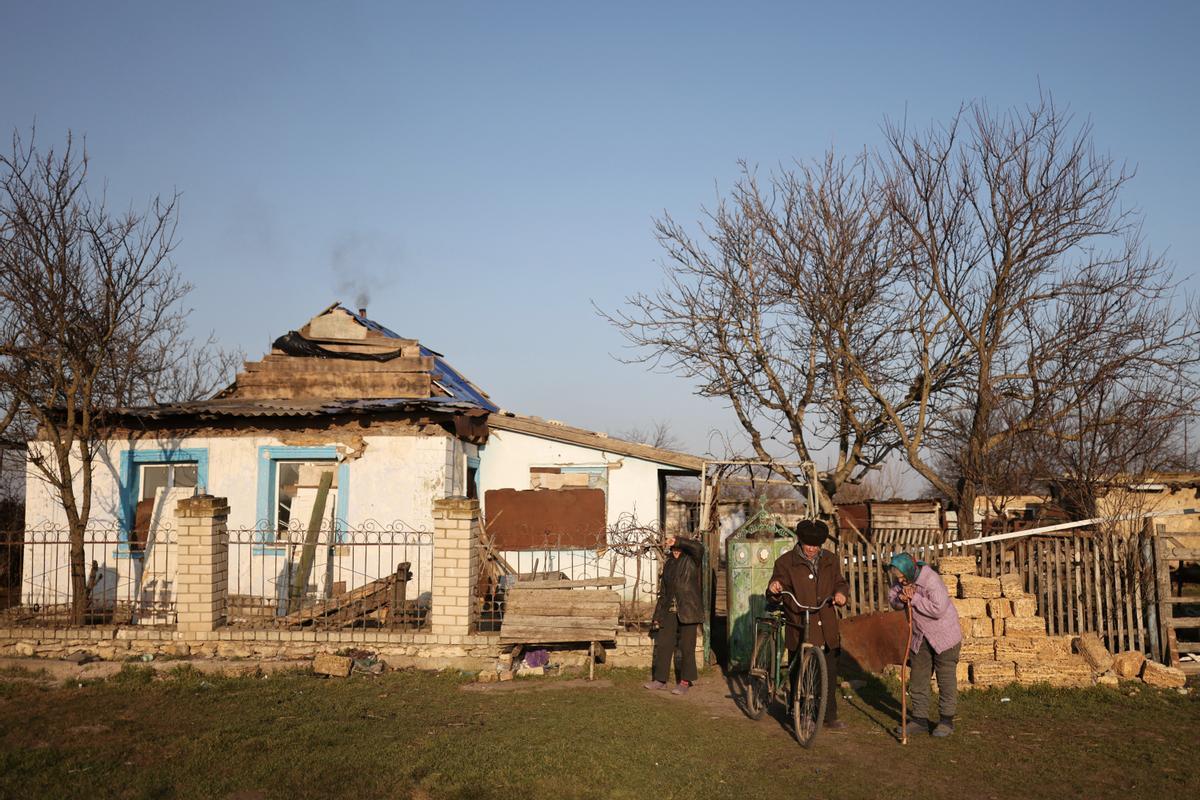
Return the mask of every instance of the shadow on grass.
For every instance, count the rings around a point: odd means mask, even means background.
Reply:
[[[839,666],[842,679],[862,682],[861,687],[856,691],[857,701],[852,694],[851,699],[842,701],[859,711],[863,716],[890,736],[899,742],[900,738],[895,732],[893,723],[899,726],[902,709],[901,705],[888,683],[876,675],[863,669],[854,658],[843,651]],[[873,709],[879,714],[871,714],[863,706]]]
[[[748,673],[739,672],[733,673],[725,672],[723,676],[729,691],[729,696],[741,712],[753,720],[749,703],[750,682]],[[762,718],[768,717],[776,722],[780,727],[792,736],[793,730],[787,708],[785,690],[781,688],[774,697],[769,700]]]

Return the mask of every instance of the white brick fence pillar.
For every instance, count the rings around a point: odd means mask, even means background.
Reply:
[[[177,537],[177,557],[178,571],[176,581],[177,632],[181,634],[213,631],[224,623],[228,574],[228,534],[226,525],[229,507],[226,499],[207,495],[199,495],[177,502],[176,516],[179,527]]]
[[[437,635],[463,636],[470,633],[472,593],[479,574],[479,553],[476,545],[480,534],[479,504],[477,500],[461,498],[434,499],[433,512],[435,530],[434,541],[432,591],[432,632]]]

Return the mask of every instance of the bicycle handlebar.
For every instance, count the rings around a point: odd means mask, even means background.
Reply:
[[[832,600],[832,595],[827,596],[814,606],[810,606],[803,604],[790,591],[784,590],[779,595],[789,597],[794,605],[801,611],[818,611]]]

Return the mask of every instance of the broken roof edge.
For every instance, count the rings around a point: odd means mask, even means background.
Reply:
[[[453,397],[460,399],[469,399],[489,411],[495,413],[501,410],[490,398],[488,394],[452,366],[439,354],[423,345],[419,345],[422,355],[432,355],[434,359],[433,381],[443,381],[445,390]],[[460,393],[466,398],[459,398]]]
[[[440,380],[449,385],[445,387],[450,395],[456,399],[472,401],[489,411],[496,412],[500,409],[481,388],[449,364],[443,354],[421,343],[417,339],[421,355],[434,357],[434,373],[434,380]],[[345,305],[339,301],[330,306],[316,316],[320,317],[336,309],[340,309],[366,328],[388,338],[403,340],[404,338],[391,329]]]
[[[213,417],[312,417],[396,410],[430,410],[450,414],[464,414],[470,416],[484,416],[489,411],[473,402],[449,397],[427,398],[390,398],[295,400],[229,398],[118,408],[108,411],[113,418],[159,419],[178,416]]]
[[[611,437],[605,434],[556,422],[503,410],[488,415],[488,426],[493,429],[522,433],[547,439],[591,448],[697,473],[701,471],[706,460],[702,457]]]

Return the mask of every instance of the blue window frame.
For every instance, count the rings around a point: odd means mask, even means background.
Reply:
[[[122,450],[118,458],[119,470],[120,495],[118,547],[114,554],[116,558],[140,558],[142,554],[131,549],[128,543],[135,519],[135,510],[141,490],[141,467],[150,464],[170,464],[193,463],[197,464],[197,492],[203,492],[207,490],[209,457],[207,448],[177,448],[172,449]]]
[[[481,497],[480,490],[480,459],[476,457],[467,456],[466,486],[464,493],[467,498],[478,499]]]
[[[258,450],[255,540],[264,544],[252,547],[252,553],[258,555],[283,555],[284,547],[271,546],[276,537],[276,492],[279,463],[289,461],[336,461],[338,455],[337,448],[332,446],[320,447],[264,446]],[[348,517],[349,482],[348,465],[344,462],[338,464],[335,521],[339,541],[343,535],[343,528]]]

